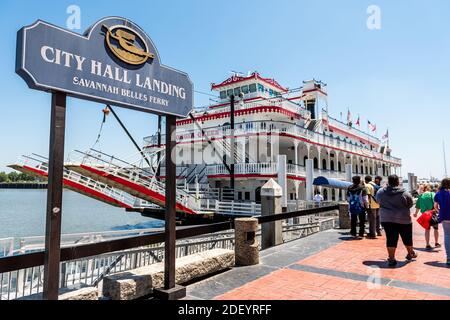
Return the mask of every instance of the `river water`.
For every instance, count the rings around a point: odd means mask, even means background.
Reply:
[[[162,227],[164,223],[158,220],[143,217],[137,213],[125,212],[125,209],[117,208],[74,192],[69,190],[64,190],[63,199],[62,224],[62,234],[73,233],[96,232],[116,230],[126,230],[158,227]],[[14,237],[37,236],[45,235],[45,218],[47,190],[2,189],[0,189],[0,238]]]

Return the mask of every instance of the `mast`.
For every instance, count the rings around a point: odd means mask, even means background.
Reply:
[[[445,145],[445,140],[443,140],[443,150],[444,166],[444,173],[446,179],[448,177],[447,170],[446,154]]]

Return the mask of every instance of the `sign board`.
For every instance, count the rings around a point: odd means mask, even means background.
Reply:
[[[61,28],[40,20],[18,31],[16,65],[16,71],[26,82],[30,88],[45,91],[60,91],[71,96],[102,103],[166,115],[186,117],[193,107],[193,85],[187,74],[161,64],[158,52],[152,41],[140,27],[126,19],[118,17],[109,17],[98,21],[82,35]]]

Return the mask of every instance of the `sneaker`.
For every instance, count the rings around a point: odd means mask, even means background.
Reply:
[[[397,260],[395,259],[390,259],[389,257],[388,262],[388,266],[391,267],[395,267],[397,264]]]
[[[417,258],[417,255],[414,251],[412,254],[408,254],[406,257],[407,260],[410,261]]]
[[[441,246],[441,244],[437,243],[435,244],[435,248],[440,248]]]
[[[366,238],[367,236],[367,239],[376,239],[376,236],[375,235],[367,234]]]
[[[426,248],[428,250],[432,250],[432,249],[431,245],[427,245]]]

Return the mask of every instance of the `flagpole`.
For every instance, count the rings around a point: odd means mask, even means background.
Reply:
[[[369,121],[367,121],[367,132],[366,130],[367,136],[367,141],[369,145],[370,148],[370,141],[369,126]]]
[[[448,176],[447,171],[446,154],[445,145],[445,140],[443,140],[443,148],[444,164],[444,170],[445,178],[449,177]]]

